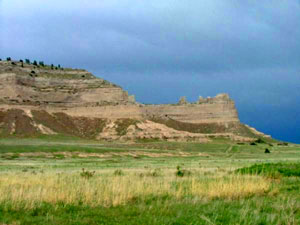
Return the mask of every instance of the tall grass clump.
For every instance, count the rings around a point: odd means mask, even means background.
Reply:
[[[270,186],[270,181],[259,176],[243,175],[228,175],[224,177],[217,176],[211,177],[190,176],[179,179],[175,175],[157,177],[153,176],[148,176],[142,177],[133,174],[127,173],[121,176],[101,175],[95,174],[92,179],[82,179],[80,175],[76,174],[46,174],[21,174],[0,174],[0,204],[8,204],[14,208],[23,207],[31,209],[40,206],[45,203],[54,204],[62,203],[64,204],[94,206],[103,206],[107,207],[127,204],[134,200],[146,201],[149,196],[154,196],[158,197],[165,196],[176,200],[191,197],[197,199],[211,199],[215,198],[234,199],[260,194],[263,194],[269,190]]]
[[[300,163],[265,163],[263,164],[256,164],[249,167],[247,167],[241,168],[236,170],[237,173],[244,174],[264,175],[270,177],[278,177],[282,176],[287,177],[295,176],[296,177],[300,177]]]

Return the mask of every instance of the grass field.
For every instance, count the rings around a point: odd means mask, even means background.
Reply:
[[[279,145],[275,142],[252,145],[248,143],[233,143],[224,139],[216,139],[207,144],[193,143],[176,143],[146,140],[135,143],[104,143],[58,136],[33,139],[0,139],[0,224],[153,224],[285,224],[300,224],[300,146],[291,144],[287,146]],[[264,153],[267,147],[271,153]]]

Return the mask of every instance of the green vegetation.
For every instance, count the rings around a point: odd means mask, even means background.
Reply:
[[[126,135],[128,127],[132,125],[134,125],[135,126],[138,122],[139,124],[139,121],[134,119],[118,119],[115,123],[117,126],[116,130],[118,135],[122,136],[125,135]]]
[[[256,164],[249,167],[241,168],[236,171],[242,174],[260,174],[268,176],[274,176],[279,175],[289,177],[293,176],[298,177],[300,177],[300,163],[267,163],[263,164]]]
[[[40,61],[39,64],[40,66],[44,67],[45,66],[43,61]]]
[[[233,143],[226,139],[213,139],[211,143],[191,143],[167,142],[155,140],[141,141],[134,143],[116,143],[100,142],[59,135],[30,139],[0,138],[0,224],[103,224],[149,224],[153,225],[170,224],[273,224],[300,224],[300,147],[291,143],[287,146],[277,145],[270,146],[270,141],[259,142],[254,145],[247,143]],[[136,124],[132,121],[122,122],[122,127]],[[266,147],[271,153],[265,154]]]

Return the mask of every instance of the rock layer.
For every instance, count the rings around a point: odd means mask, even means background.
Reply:
[[[5,134],[19,134],[23,132],[34,135],[41,134],[52,134],[63,133],[83,137],[103,139],[116,139],[153,138],[172,140],[192,140],[203,141],[207,140],[207,134],[211,134],[240,137],[253,137],[258,134],[240,123],[234,103],[227,94],[220,94],[213,98],[200,98],[196,103],[189,103],[182,97],[178,104],[154,105],[146,105],[135,102],[134,96],[130,96],[121,87],[99,78],[84,70],[60,69],[47,66],[36,66],[19,62],[0,61],[0,133]],[[126,125],[123,133],[116,132],[129,121],[137,121],[137,123]]]

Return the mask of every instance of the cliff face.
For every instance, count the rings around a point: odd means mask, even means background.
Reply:
[[[46,66],[35,66],[18,62],[0,61],[0,135],[22,134],[26,133],[30,135],[47,134],[55,134],[60,133],[84,137],[100,139],[113,139],[156,138],[170,140],[190,140],[205,141],[209,135],[247,138],[256,136],[248,128],[240,124],[237,112],[234,103],[227,94],[220,94],[213,98],[200,98],[196,103],[188,103],[183,97],[178,104],[168,105],[144,105],[135,102],[134,96],[130,96],[121,87],[99,78],[84,70],[64,69],[57,69]]]
[[[57,107],[97,106],[98,105],[113,105],[130,103],[130,98],[127,93],[120,88],[120,87],[109,82],[95,77],[90,73],[84,70],[74,70],[68,69],[60,70],[49,67],[41,67],[25,64],[21,67],[22,63],[16,62],[14,66],[9,62],[0,62],[0,100],[2,104],[19,105],[30,105],[37,106],[41,105]]]

